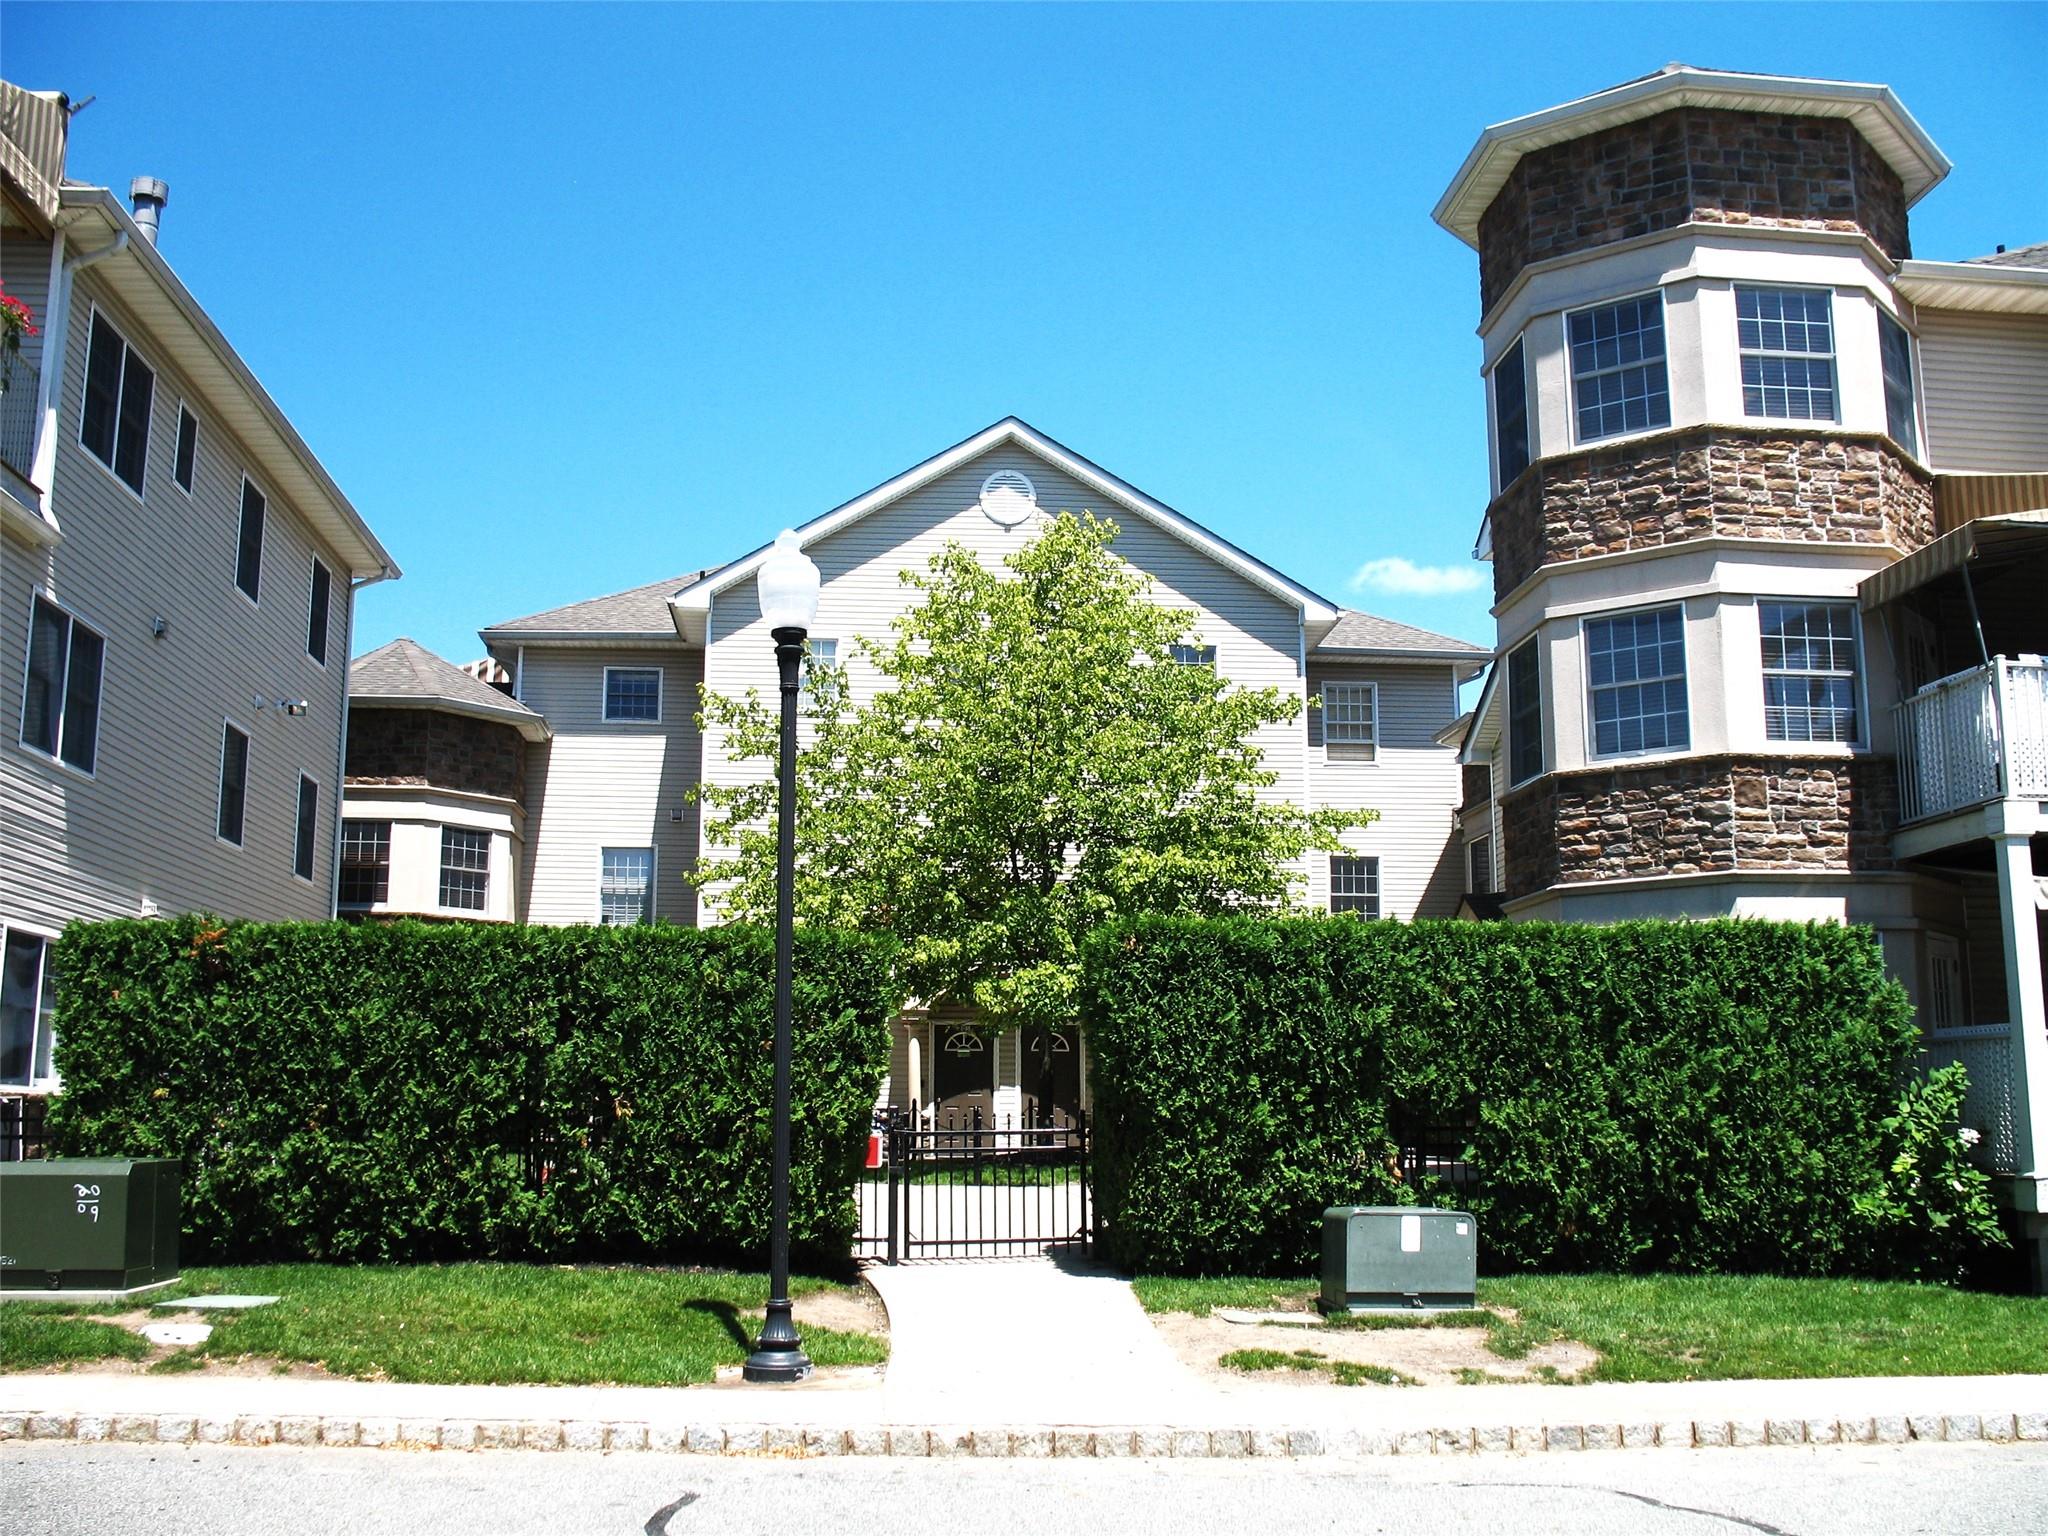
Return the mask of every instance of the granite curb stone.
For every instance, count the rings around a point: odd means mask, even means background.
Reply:
[[[23,1411],[0,1414],[0,1441],[16,1439],[423,1449],[634,1452],[797,1457],[1230,1458],[1358,1458],[1391,1455],[1556,1454],[1576,1451],[1817,1446],[1835,1444],[2048,1441],[2048,1413],[2012,1412],[1835,1418],[1714,1419],[1582,1424],[1439,1424],[1430,1428],[1292,1428],[1032,1425],[980,1426],[902,1424],[848,1428],[776,1424],[682,1425],[590,1419],[404,1419],[387,1416],[242,1415],[231,1419],[183,1413],[76,1414]]]

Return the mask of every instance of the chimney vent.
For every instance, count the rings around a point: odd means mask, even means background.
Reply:
[[[130,191],[134,220],[146,240],[153,246],[157,244],[162,210],[168,199],[168,186],[163,180],[150,177],[137,177],[132,181]]]

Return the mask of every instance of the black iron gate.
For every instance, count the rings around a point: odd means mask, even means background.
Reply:
[[[916,1107],[879,1116],[874,1150],[880,1166],[870,1166],[860,1187],[860,1222],[854,1255],[894,1263],[909,1259],[993,1257],[1064,1249],[1089,1254],[1093,1246],[1094,1213],[1089,1190],[1089,1122],[1085,1111],[1072,1115],[1056,1112],[997,1118],[977,1108],[920,1114]]]

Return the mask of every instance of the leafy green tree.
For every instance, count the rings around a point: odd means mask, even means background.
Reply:
[[[996,571],[955,543],[901,579],[924,596],[894,622],[890,640],[858,639],[855,654],[879,676],[879,692],[854,704],[841,667],[813,666],[805,707],[813,729],[798,761],[797,911],[800,922],[893,933],[901,942],[902,987],[925,1002],[973,1003],[992,1019],[1058,1021],[1073,1017],[1080,939],[1105,919],[1144,913],[1212,915],[1293,905],[1300,857],[1311,849],[1341,849],[1340,833],[1375,819],[1376,812],[1309,810],[1260,795],[1276,781],[1252,738],[1263,727],[1296,720],[1303,701],[1281,689],[1237,687],[1206,665],[1176,663],[1174,649],[1191,641],[1194,612],[1153,601],[1151,581],[1113,553],[1114,522],[1062,513]],[[729,918],[766,919],[774,910],[777,711],[754,692],[735,700],[705,690],[700,725],[724,733],[726,752],[770,770],[750,784],[703,786],[709,845],[726,851],[692,876]]]

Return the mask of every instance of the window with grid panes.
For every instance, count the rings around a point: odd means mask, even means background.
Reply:
[[[1331,758],[1371,761],[1376,757],[1376,684],[1360,682],[1342,682],[1325,680],[1320,688],[1323,740]]]
[[[1376,857],[1331,856],[1329,873],[1329,909],[1334,913],[1350,913],[1376,919],[1380,914],[1379,861]]]
[[[490,834],[456,828],[443,828],[439,886],[439,905],[447,909],[481,911],[487,906]]]
[[[653,918],[653,881],[654,853],[651,848],[605,848],[601,852],[599,925],[631,925],[651,922]]]
[[[1857,698],[1858,649],[1853,606],[1846,603],[1800,602],[1764,602],[1759,604],[1766,733],[1769,740],[1855,743],[1859,737]]]
[[[1689,744],[1682,608],[1672,607],[1587,621],[1585,628],[1589,705],[1595,755],[1626,754],[1680,748]]]
[[[343,822],[340,852],[339,904],[347,906],[366,906],[389,902],[391,822],[350,819]]]
[[[657,668],[606,668],[605,673],[604,720],[609,721],[629,721],[658,722],[661,714],[661,671]]]
[[[1752,417],[1833,421],[1837,417],[1830,291],[1825,290],[1736,286],[1738,335],[1745,416]]]
[[[1661,294],[1652,294],[1570,314],[1567,321],[1578,437],[1582,441],[1668,426],[1671,422]]]

